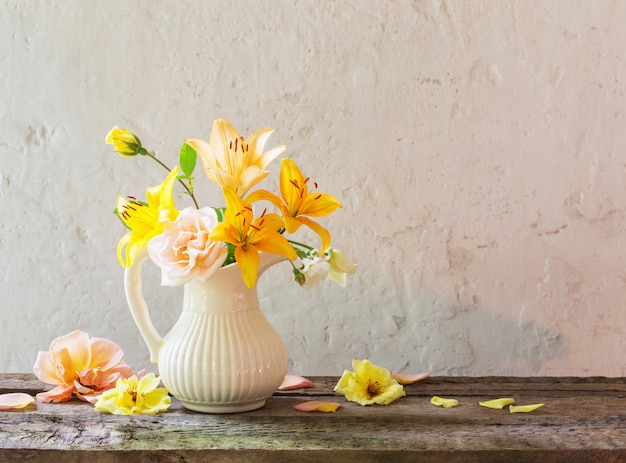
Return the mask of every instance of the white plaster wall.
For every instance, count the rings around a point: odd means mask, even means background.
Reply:
[[[277,129],[270,142],[288,145],[288,153],[321,187],[341,200],[345,208],[323,223],[333,231],[333,243],[357,261],[360,270],[344,290],[329,281],[308,292],[291,283],[289,265],[269,271],[258,286],[265,313],[285,339],[293,373],[339,375],[353,358],[369,358],[396,371],[468,375],[622,375],[626,374],[624,307],[626,297],[625,168],[626,2],[582,0],[473,1],[281,0],[220,1],[118,0],[0,0],[0,371],[30,372],[38,350],[46,350],[51,339],[78,328],[119,342],[134,368],[150,367],[147,351],[125,305],[116,244],[125,231],[112,214],[117,195],[143,195],[145,187],[161,182],[164,172],[144,159],[125,160],[111,153],[103,138],[114,124],[133,128],[160,157],[172,164],[185,137],[208,137],[212,119],[225,116],[243,133],[268,125]],[[158,328],[165,334],[180,312],[180,290],[159,288],[157,271],[150,271],[146,283]],[[218,190],[202,179],[201,199],[218,206]]]

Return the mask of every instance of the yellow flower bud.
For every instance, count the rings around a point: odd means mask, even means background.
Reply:
[[[130,157],[139,154],[142,148],[141,142],[135,133],[127,129],[119,129],[116,125],[107,135],[105,140],[107,144],[111,144],[119,155],[123,157]]]

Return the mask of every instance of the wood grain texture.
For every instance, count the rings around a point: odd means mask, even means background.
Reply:
[[[62,404],[35,404],[22,411],[0,411],[0,461],[71,462],[85,461],[106,463],[120,461],[193,462],[205,461],[220,462],[338,462],[342,461],[379,462],[423,461],[428,462],[611,462],[626,461],[626,381],[622,378],[583,378],[437,377],[405,387],[407,396],[387,406],[363,407],[346,401],[332,392],[337,377],[314,377],[315,388],[276,393],[261,410],[233,415],[208,415],[187,411],[175,398],[169,412],[153,416],[116,416],[99,413],[88,404],[75,400]],[[478,401],[512,396],[518,404],[545,403],[544,407],[530,414],[511,414],[506,410],[490,410],[478,405]],[[0,392],[25,392],[34,394],[45,388],[31,375],[0,375]],[[343,406],[335,413],[305,413],[294,410],[292,406],[307,400],[338,401]],[[450,409],[441,409],[428,403],[433,395],[457,398],[460,406]]]

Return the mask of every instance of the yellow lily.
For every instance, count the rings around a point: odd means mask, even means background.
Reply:
[[[287,149],[283,144],[264,153],[263,149],[267,140],[274,130],[270,128],[265,128],[257,130],[245,140],[226,119],[216,119],[213,124],[209,142],[199,139],[190,139],[185,142],[196,151],[202,161],[206,174],[209,179],[223,188],[227,186],[232,188],[239,197],[243,197],[251,188],[266,177],[270,172],[263,170],[271,161]]]
[[[179,213],[173,202],[173,186],[179,171],[178,167],[175,167],[160,185],[150,187],[146,190],[147,204],[130,197],[129,200],[118,196],[117,205],[117,211],[120,218],[131,231],[121,238],[118,244],[117,252],[120,263],[125,267],[130,267],[138,251],[154,237],[162,232],[164,223],[174,221]]]
[[[116,125],[107,135],[105,141],[107,144],[111,144],[119,155],[123,157],[131,157],[141,153],[142,145],[137,135],[128,129],[119,129]]]
[[[233,188],[226,186],[224,190],[226,209],[223,222],[219,223],[210,233],[210,240],[231,243],[235,248],[234,256],[241,271],[244,282],[251,289],[254,285],[257,277],[260,251],[283,255],[291,260],[295,260],[297,256],[296,252],[289,243],[278,231],[283,225],[282,219],[276,214],[263,214],[255,220],[252,207],[238,196]]]
[[[307,217],[322,217],[330,214],[342,206],[336,198],[330,194],[316,193],[309,193],[308,183],[310,178],[305,178],[295,162],[290,159],[283,159],[280,174],[280,188],[282,200],[272,193],[265,190],[259,190],[250,194],[247,199],[249,203],[260,200],[268,200],[281,210],[286,231],[290,234],[296,232],[301,225],[305,225],[320,236],[322,243],[320,255],[324,253],[330,245],[330,235],[328,231],[316,222],[312,221]]]

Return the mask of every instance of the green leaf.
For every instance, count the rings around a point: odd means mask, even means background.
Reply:
[[[195,168],[197,159],[197,154],[195,150],[189,145],[185,142],[182,146],[180,152],[180,165],[181,169],[185,175],[185,177],[190,179]]]
[[[230,264],[236,262],[236,260],[234,254],[235,250],[235,246],[229,243],[225,243],[228,250],[228,254],[226,259],[222,266],[225,266]]]
[[[224,218],[224,214],[226,209],[225,207],[216,208],[218,207],[213,207],[214,211],[215,210],[218,220],[218,222],[223,222]]]

